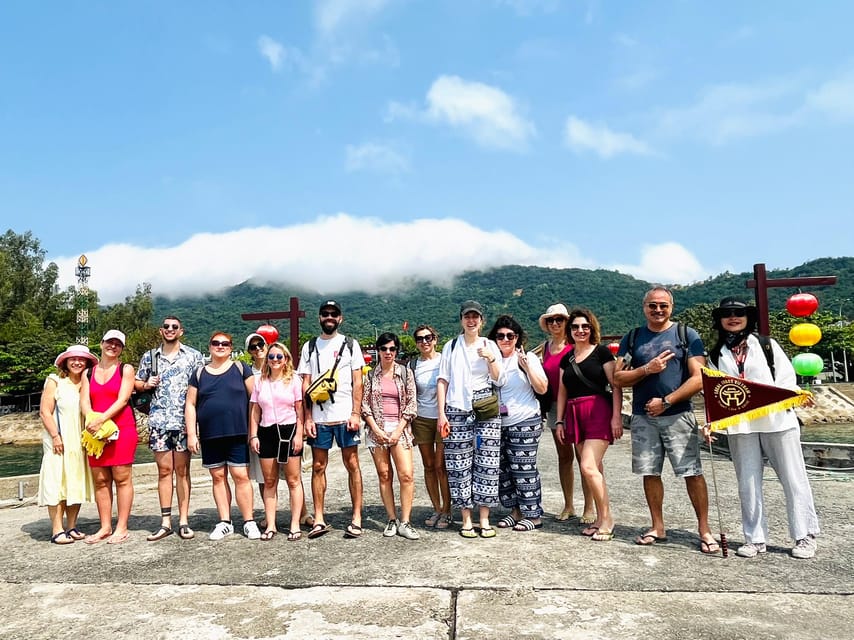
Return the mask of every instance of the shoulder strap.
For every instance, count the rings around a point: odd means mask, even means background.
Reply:
[[[607,389],[602,389],[596,386],[584,375],[575,359],[575,353],[574,350],[568,354],[568,361],[572,367],[575,374],[583,384],[596,393],[602,395],[607,395]]]
[[[453,353],[453,351],[457,344],[458,339],[459,335],[452,340],[451,347],[451,353]]]
[[[150,368],[151,372],[151,375],[156,376],[158,375],[158,354],[156,349],[150,349],[149,353],[151,360],[151,364]]]
[[[771,341],[769,337],[755,333],[755,336],[759,342],[766,360],[769,369],[773,379],[776,379],[775,372],[775,366],[773,349]]]
[[[689,356],[689,346],[687,334],[688,327],[685,323],[676,322],[677,336],[679,340],[681,348],[683,349],[683,365],[686,369]]]
[[[415,358],[411,358],[408,363],[408,367],[412,370],[414,376],[417,368],[418,357]]]
[[[634,356],[634,348],[637,336],[639,331],[639,327],[634,327],[629,333],[629,337],[627,347],[627,354],[632,357]]]

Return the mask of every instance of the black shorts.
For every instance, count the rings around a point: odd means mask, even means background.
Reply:
[[[259,458],[266,459],[275,458],[281,463],[286,463],[288,458],[296,455],[293,450],[293,440],[296,430],[296,424],[280,424],[282,425],[259,426],[258,430],[258,434],[260,446]]]

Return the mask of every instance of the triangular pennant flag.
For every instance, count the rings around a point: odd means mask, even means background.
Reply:
[[[702,377],[706,417],[707,422],[712,431],[722,430],[735,425],[744,420],[749,420],[810,403],[813,396],[811,392],[800,390],[795,391],[730,376],[723,372],[703,367]]]

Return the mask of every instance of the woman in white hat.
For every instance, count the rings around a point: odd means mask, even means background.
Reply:
[[[138,442],[135,417],[129,404],[129,400],[134,386],[135,372],[132,365],[120,362],[126,341],[125,333],[112,328],[105,333],[101,341],[101,359],[88,375],[83,378],[81,386],[81,406],[86,419],[86,429],[94,435],[107,420],[112,420],[118,428],[118,439],[107,442],[100,457],[88,456],[95,484],[95,499],[101,524],[97,532],[86,537],[85,542],[92,545],[106,539],[108,544],[120,544],[129,540],[128,522],[133,501],[132,467]],[[113,488],[114,484],[117,509],[116,528],[112,527]],[[97,414],[89,419],[90,411]]]
[[[549,337],[545,342],[534,350],[541,358],[544,370],[548,379],[549,408],[545,415],[547,427],[551,430],[558,457],[558,470],[560,483],[564,499],[564,506],[555,519],[561,522],[576,517],[573,501],[574,485],[574,459],[578,459],[580,465],[580,455],[572,443],[559,441],[556,432],[556,401],[560,384],[560,362],[573,348],[568,336],[567,325],[569,313],[565,305],[561,303],[556,303],[549,306],[544,314],[539,317],[539,326]],[[593,523],[595,519],[593,498],[582,476],[582,489],[584,497],[584,506],[581,522],[587,524]]]
[[[98,363],[98,359],[85,345],[72,345],[56,357],[55,364],[59,372],[50,374],[45,381],[40,404],[40,416],[45,430],[42,441],[44,454],[39,479],[38,505],[47,506],[52,528],[51,542],[59,545],[70,544],[85,537],[76,526],[82,502],[93,502],[94,490],[91,472],[81,445],[80,385],[87,369]]]

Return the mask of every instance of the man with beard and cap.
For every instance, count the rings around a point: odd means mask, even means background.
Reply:
[[[307,537],[316,538],[331,530],[324,517],[324,502],[326,490],[326,472],[329,450],[335,441],[341,449],[342,460],[348,472],[350,493],[353,510],[351,522],[346,528],[345,537],[356,538],[362,534],[362,480],[357,448],[360,441],[362,386],[362,368],[365,362],[358,342],[337,332],[344,319],[340,304],[333,300],[327,300],[320,305],[319,318],[322,335],[303,344],[298,371],[302,377],[304,394],[314,380],[337,365],[337,389],[327,402],[306,403],[304,426],[307,444],[312,448],[312,493],[314,508],[314,525]]]
[[[687,491],[697,517],[701,551],[708,554],[720,551],[708,524],[708,494],[700,459],[700,433],[690,400],[702,387],[701,370],[705,363],[703,343],[696,331],[688,327],[680,327],[670,319],[673,309],[673,297],[670,290],[662,286],[657,286],[646,293],[642,304],[647,324],[631,331],[621,340],[614,377],[618,387],[633,387],[631,427],[633,473],[643,476],[645,495],[652,521],[651,527],[634,541],[640,545],[651,545],[668,539],[663,516],[664,487],[661,478],[665,454],[669,459],[676,477],[685,479]]]
[[[763,495],[764,459],[768,460],[784,489],[789,533],[795,543],[790,553],[794,558],[807,559],[815,557],[820,528],[803,456],[798,418],[793,409],[741,421],[725,430],[736,475],[741,506],[742,524],[745,543],[736,550],[738,556],[750,558],[766,552],[768,529],[766,506]],[[730,376],[795,391],[799,390],[795,371],[788,357],[775,340],[755,334],[758,321],[757,308],[736,297],[724,297],[712,312],[713,324],[718,336],[715,346],[709,352],[709,364]]]
[[[171,516],[174,475],[179,512],[179,536],[184,539],[194,538],[194,533],[188,524],[191,482],[189,468],[191,455],[188,449],[184,413],[187,390],[190,375],[205,363],[201,352],[179,342],[184,333],[181,320],[174,316],[166,316],[159,331],[163,341],[157,348],[143,353],[133,386],[136,391],[154,391],[148,419],[149,429],[149,447],[152,451],[158,470],[158,491],[161,510],[161,524],[157,531],[148,536],[149,541],[161,540],[172,533]]]

